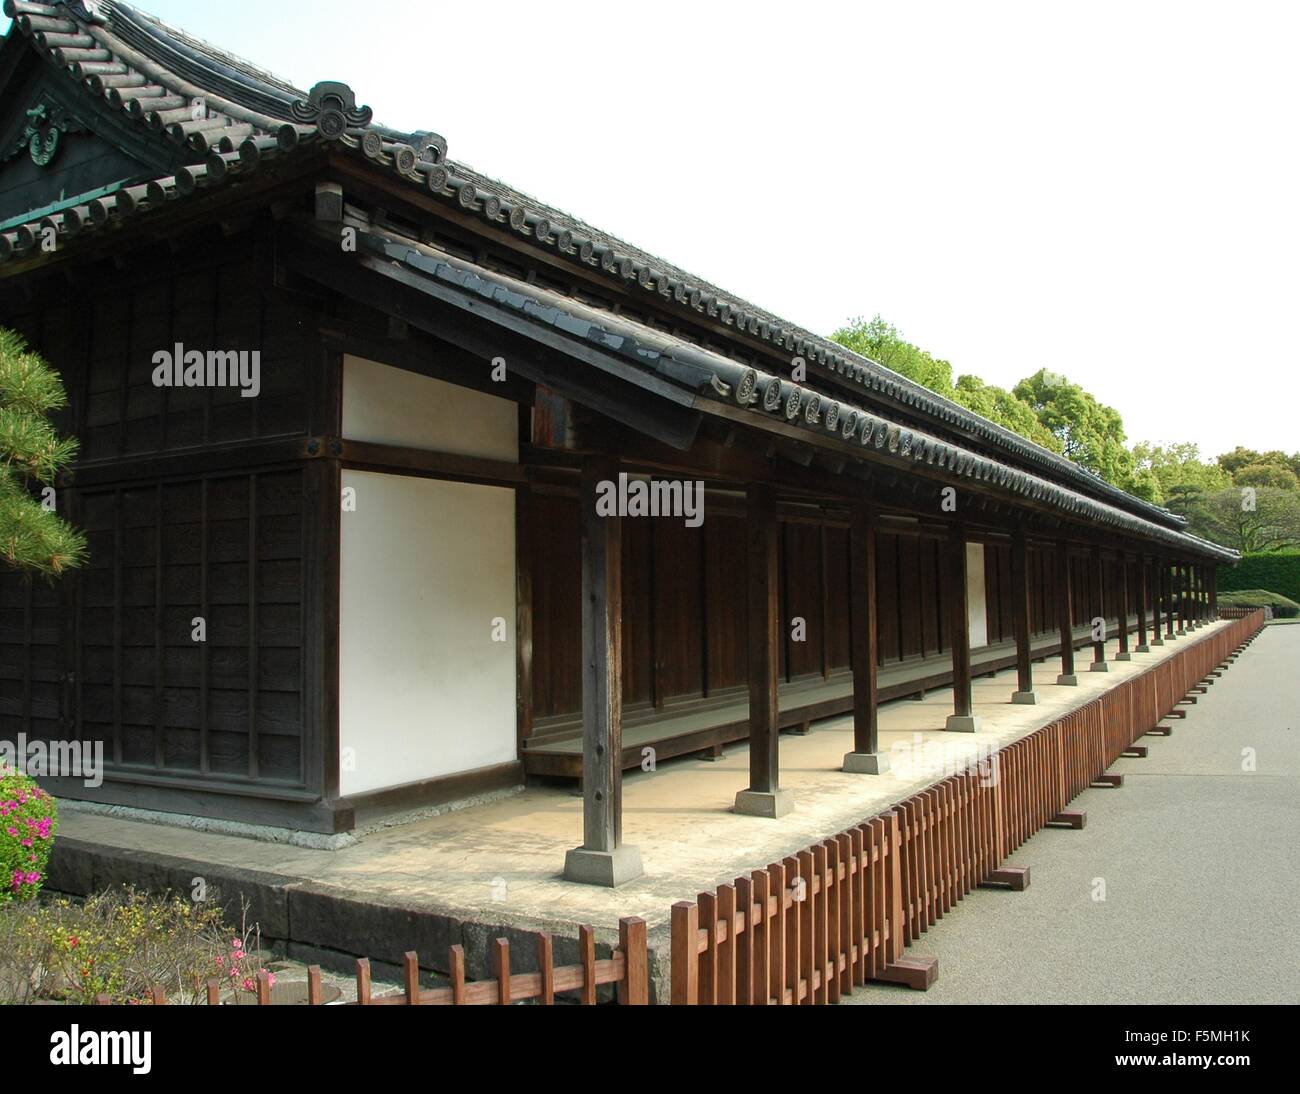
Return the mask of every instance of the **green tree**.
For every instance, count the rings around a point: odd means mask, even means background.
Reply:
[[[1059,454],[1061,447],[1059,439],[1042,425],[1032,407],[1005,389],[985,382],[972,374],[962,374],[956,381],[953,397],[959,404],[1020,435]]]
[[[1139,488],[1151,490],[1149,477],[1137,478],[1134,455],[1126,446],[1122,418],[1115,409],[1100,403],[1095,397],[1062,375],[1044,368],[1016,385],[1012,393],[1033,408],[1041,424],[1058,439],[1063,454],[1107,481],[1124,489]]]
[[[1211,495],[1207,500],[1207,521],[1204,528],[1192,529],[1199,534],[1245,553],[1268,552],[1300,547],[1300,491],[1269,486],[1254,487],[1244,486],[1231,488]]]
[[[1233,483],[1238,486],[1267,486],[1292,491],[1300,489],[1300,480],[1287,463],[1257,463],[1243,466],[1233,474]]]
[[[1232,451],[1218,457],[1218,465],[1237,482],[1237,474],[1246,468],[1263,465],[1278,466],[1289,469],[1300,481],[1300,452],[1290,456],[1279,450],[1263,452],[1239,446]],[[1251,485],[1248,483],[1238,485]]]
[[[894,326],[885,322],[878,313],[869,321],[859,317],[833,333],[830,338],[853,351],[867,357],[942,396],[952,398],[954,390],[951,365],[905,340]]]
[[[85,537],[57,515],[53,501],[55,476],[74,456],[78,447],[76,439],[59,437],[49,417],[68,402],[59,374],[38,355],[30,351],[19,334],[0,328],[0,558],[12,568],[54,576],[85,561]]]
[[[1208,463],[1201,458],[1198,446],[1194,443],[1178,443],[1162,446],[1141,442],[1132,449],[1135,465],[1134,480],[1151,482],[1152,488],[1142,496],[1188,518],[1189,522],[1204,524],[1206,516],[1206,499],[1208,495],[1229,488],[1232,484],[1231,476],[1216,463]]]

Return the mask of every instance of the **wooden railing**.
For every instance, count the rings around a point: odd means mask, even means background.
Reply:
[[[579,965],[554,966],[552,935],[536,933],[537,972],[511,974],[509,940],[496,938],[492,948],[494,979],[467,982],[465,954],[462,945],[449,946],[450,985],[442,988],[420,988],[418,953],[409,950],[403,957],[403,990],[383,995],[373,995],[369,960],[356,960],[356,1001],[344,1005],[502,1005],[535,999],[542,1005],[552,1005],[560,993],[575,993],[578,1003],[595,1005],[598,986],[615,984],[619,1004],[644,1005],[649,1003],[648,947],[645,921],[637,916],[620,919],[620,942],[609,958],[596,959],[594,930],[588,926],[579,927]],[[320,966],[312,965],[307,972],[308,1005],[324,1003]],[[262,972],[256,977],[255,1002],[264,1006],[272,1002],[269,973]],[[206,982],[207,1004],[221,1003],[221,986],[215,978]],[[154,986],[149,998],[156,1006],[167,1003],[166,990]],[[107,996],[99,996],[96,1003],[109,1004]]]
[[[1120,776],[1104,774],[1116,759],[1185,702],[1196,702],[1191,690],[1262,629],[1265,613],[1258,611],[1183,646],[1170,657],[1075,710],[997,751],[988,761],[937,782],[888,810],[801,852],[672,908],[671,999],[675,1004],[827,1004],[870,980],[886,980],[924,989],[935,979],[934,961],[908,958],[902,953],[978,884],[1025,885],[1028,872],[1002,865],[1030,836],[1051,823],[1082,827],[1083,814],[1065,812],[1069,802],[1090,785],[1120,785]]]

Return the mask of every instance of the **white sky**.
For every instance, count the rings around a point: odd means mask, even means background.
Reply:
[[[141,0],[140,7],[306,87],[321,79],[345,80],[385,125],[441,132],[451,155],[811,329],[826,334],[854,315],[880,312],[912,340],[966,371],[1007,387],[1046,364],[1121,410],[1131,440],[1195,440],[1209,456],[1236,446],[1298,450],[1296,301],[1300,301],[1299,5],[1252,3],[782,3],[578,2],[477,4],[339,0]]]

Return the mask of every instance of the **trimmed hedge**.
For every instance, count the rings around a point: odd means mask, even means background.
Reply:
[[[1221,601],[1224,592],[1252,590],[1268,590],[1279,594],[1293,601],[1300,601],[1300,550],[1270,553],[1248,554],[1235,566],[1220,566],[1217,573],[1218,589]]]
[[[1280,594],[1258,589],[1251,589],[1218,594],[1218,602],[1221,607],[1242,607],[1249,608],[1272,607],[1274,618],[1292,618],[1300,616],[1300,604]]]

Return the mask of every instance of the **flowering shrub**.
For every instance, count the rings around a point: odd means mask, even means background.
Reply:
[[[195,1003],[205,998],[207,981],[216,979],[224,991],[255,991],[257,974],[264,969],[256,927],[233,930],[225,923],[220,904],[213,900],[196,904],[176,896],[158,897],[129,888],[106,890],[78,904],[64,898],[44,903],[12,933],[12,941],[28,958],[27,982],[33,996],[61,998],[74,1003],[93,1003],[98,995],[106,995],[113,1003],[147,1003],[153,986],[164,987],[173,1003]],[[22,983],[22,975],[9,975],[10,983]],[[5,941],[4,923],[0,920],[0,945]],[[5,954],[0,952],[0,975],[4,972]]]
[[[35,896],[42,884],[57,825],[57,812],[54,799],[37,785],[33,779],[5,765],[0,765],[0,905],[16,900],[28,900]]]

